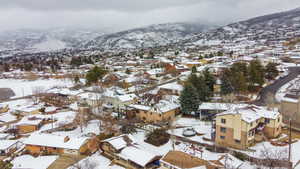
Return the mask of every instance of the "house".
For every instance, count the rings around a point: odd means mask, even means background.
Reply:
[[[77,137],[60,136],[48,134],[32,134],[31,136],[27,138],[24,142],[26,151],[32,154],[73,154],[77,155],[82,154],[86,154],[93,153],[97,151],[98,146],[95,142],[95,139],[87,137],[81,137],[77,138]]]
[[[183,86],[182,85],[177,83],[178,82],[172,82],[174,83],[170,83],[160,86],[159,93],[163,95],[175,95],[179,96],[182,90],[183,90]]]
[[[24,145],[20,142],[16,140],[1,140],[0,143],[0,156],[8,156],[13,153],[17,151],[17,150],[23,146]]]
[[[161,166],[161,168],[159,169],[223,169],[224,167],[221,163],[210,161],[204,160],[194,156],[188,154],[184,152],[178,151],[170,151],[160,160]]]
[[[6,105],[0,104],[0,113],[4,113],[8,111],[9,109],[8,105]]]
[[[8,139],[10,135],[9,134],[1,133],[0,134],[0,140],[4,140]]]
[[[32,115],[33,116],[27,116],[23,117],[20,121],[15,124],[17,130],[19,134],[24,134],[39,130],[40,128],[43,124],[43,122],[47,119],[40,118],[36,116]]]
[[[123,110],[124,110],[127,105],[134,104],[137,100],[137,96],[134,94],[127,94],[119,93],[115,91],[108,91],[104,93],[104,101],[107,106],[111,106],[114,109],[119,111],[120,109]]]
[[[180,111],[180,105],[177,103],[171,101],[165,100],[161,100],[156,104],[152,104],[151,106],[147,105],[137,104],[133,104],[128,106],[128,111],[136,115],[134,116],[140,120],[147,122],[152,122],[156,123],[158,122],[169,121],[175,118],[176,114],[178,114]]]
[[[223,113],[222,112],[235,108],[248,106],[246,105],[248,104],[243,104],[225,103],[218,103],[206,102],[202,102],[198,109],[199,114],[200,118],[205,117],[210,117],[214,116],[219,113]]]
[[[158,168],[159,166],[159,162],[160,157],[146,150],[141,146],[135,142],[133,138],[129,135],[121,135],[119,136],[113,137],[105,140],[101,142],[100,147],[103,152],[103,156],[104,155],[111,159],[116,164],[123,166],[127,168],[138,169],[142,168],[147,169],[151,169]]]
[[[281,99],[280,108],[280,112],[282,113],[283,117],[283,122],[287,124],[291,118],[292,126],[293,128],[299,130],[300,130],[300,91],[298,90],[293,90],[288,93]]]
[[[39,114],[42,107],[41,105],[31,105],[27,106],[24,106],[18,107],[14,110],[14,114],[24,116],[28,115]]]
[[[216,115],[216,119],[215,140],[216,144],[220,146],[226,146],[235,148],[240,149],[246,149],[253,145],[257,142],[262,141],[266,138],[274,138],[278,137],[281,133],[282,121],[282,115],[277,111],[271,111],[264,108],[253,105],[250,105],[245,107],[232,109],[226,111],[222,113]]]

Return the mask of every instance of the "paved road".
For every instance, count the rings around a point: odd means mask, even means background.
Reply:
[[[254,104],[261,106],[265,106],[266,105],[266,101],[268,93],[270,93],[274,95],[275,97],[276,92],[284,85],[296,78],[300,73],[300,67],[290,67],[289,69],[289,73],[288,75],[278,79],[276,81],[262,89],[259,94],[258,98],[255,102],[254,100]]]

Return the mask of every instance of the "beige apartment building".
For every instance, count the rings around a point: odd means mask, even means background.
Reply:
[[[226,146],[239,149],[246,149],[251,146],[258,142],[262,141],[267,138],[274,138],[278,137],[281,133],[282,121],[282,115],[277,111],[271,111],[264,108],[252,105],[244,107],[226,111],[217,115],[216,118],[216,130],[215,141],[217,145],[222,146]]]
[[[299,91],[297,92],[291,92],[287,94],[282,98],[280,106],[280,112],[282,113],[283,117],[283,122],[286,124],[288,124],[290,118],[292,121],[292,127],[295,129],[300,130],[300,93],[298,93]]]

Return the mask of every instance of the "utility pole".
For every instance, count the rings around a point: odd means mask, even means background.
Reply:
[[[291,161],[291,149],[292,135],[292,120],[290,116],[289,121],[289,154],[288,159],[290,163]]]

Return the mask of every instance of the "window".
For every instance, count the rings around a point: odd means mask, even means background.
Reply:
[[[225,138],[225,136],[220,136],[220,138],[224,140]]]
[[[240,144],[242,142],[240,140],[236,140],[235,138],[235,143]]]
[[[226,128],[222,127],[220,129],[221,132],[226,133]]]
[[[270,123],[270,119],[265,119],[265,123],[268,123],[266,124]]]
[[[255,132],[253,131],[249,131],[248,136],[254,136]]]
[[[221,119],[221,123],[225,124],[226,123],[226,119]]]

